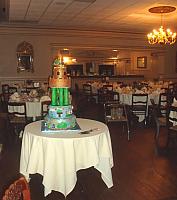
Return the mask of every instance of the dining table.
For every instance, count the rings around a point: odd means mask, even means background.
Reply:
[[[46,96],[43,96],[39,98],[40,97],[32,97],[25,95],[16,95],[18,96],[14,98],[10,98],[10,100],[8,101],[15,102],[25,102],[26,106],[26,114],[28,118],[32,118],[32,121],[37,121],[35,120],[39,117],[41,117],[41,102],[43,101],[50,100],[50,97]],[[8,111],[11,112],[17,111],[18,112],[24,112],[23,107],[9,106],[8,107]],[[47,109],[46,107],[45,109]]]
[[[24,175],[30,181],[30,175],[38,173],[43,177],[42,183],[44,186],[44,195],[46,196],[52,192],[52,190],[60,192],[66,197],[75,187],[77,180],[77,171],[93,167],[101,173],[101,177],[107,187],[111,188],[113,185],[112,173],[111,169],[113,166],[113,158],[111,140],[110,133],[107,125],[101,122],[89,119],[77,118],[77,123],[80,129],[72,130],[64,130],[44,132],[41,128],[42,120],[30,123],[25,127],[22,142],[20,162],[20,173]]]

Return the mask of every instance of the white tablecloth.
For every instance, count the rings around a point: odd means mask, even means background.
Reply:
[[[112,187],[113,185],[111,169],[113,166],[113,162],[111,141],[108,127],[104,124],[100,122],[92,120],[84,119],[77,119],[77,121],[82,130],[87,130],[91,128],[98,128],[100,129],[89,134],[79,134],[78,131],[72,132],[64,131],[61,133],[55,133],[49,134],[41,132],[41,121],[37,121],[30,124],[25,127],[22,143],[21,155],[20,164],[20,173],[26,176],[28,180],[30,174],[40,173],[43,177],[43,184],[45,188],[45,196],[50,193],[52,190],[61,192],[66,196],[72,191],[76,183],[77,179],[76,173],[78,170],[88,168],[94,166],[97,170],[101,172],[101,176],[108,188]]]
[[[41,116],[41,102],[32,102],[28,101],[30,102],[26,102],[26,109],[27,117],[32,117],[35,122],[35,118],[39,116]],[[17,111],[17,108],[18,109],[22,109],[17,112],[24,112],[23,107],[21,107],[9,106],[8,108],[9,112],[13,111]]]

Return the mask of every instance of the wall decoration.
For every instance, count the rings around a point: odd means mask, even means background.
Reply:
[[[137,68],[142,68],[143,69],[147,68],[147,56],[142,56],[144,57],[137,57]]]

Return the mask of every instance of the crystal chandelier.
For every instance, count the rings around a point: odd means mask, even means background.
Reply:
[[[176,10],[176,8],[171,6],[157,6],[159,7],[154,7],[149,9],[149,12],[154,13],[160,13],[161,15],[161,26],[158,31],[154,29],[153,32],[152,32],[147,35],[148,41],[151,44],[172,44],[176,42],[176,33],[173,33],[170,29],[164,30],[163,26],[162,25],[162,15],[163,13],[167,13],[172,12]]]

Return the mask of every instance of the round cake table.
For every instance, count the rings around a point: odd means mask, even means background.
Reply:
[[[41,131],[41,122],[43,121],[38,121],[28,124],[25,128],[22,141],[21,155],[20,162],[20,171],[29,181],[29,175],[37,173],[41,174],[43,177],[43,181],[45,196],[49,194],[52,190],[57,191],[63,193],[65,197],[72,191],[75,186],[77,179],[76,172],[81,169],[85,169],[94,166],[101,174],[101,176],[108,188],[112,187],[113,185],[111,169],[113,166],[113,161],[111,141],[108,127],[103,123],[97,121],[86,119],[77,118],[77,122],[82,130],[66,131],[60,131],[60,133],[53,132],[45,133]],[[96,130],[88,134],[82,134],[79,132],[95,128]]]

